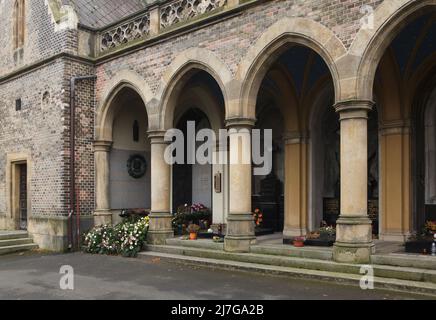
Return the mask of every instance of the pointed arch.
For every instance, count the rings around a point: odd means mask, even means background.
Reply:
[[[114,99],[118,96],[119,93],[125,89],[130,89],[140,96],[143,102],[148,118],[152,110],[148,107],[153,96],[151,89],[143,78],[135,72],[128,70],[125,70],[118,72],[116,76],[110,80],[108,84],[106,85],[100,98],[101,104],[97,107],[96,126],[96,139],[104,141],[112,141],[112,123],[115,115],[115,111],[112,107]],[[148,119],[150,125],[150,119]]]
[[[436,0],[393,0],[382,2],[373,13],[374,17],[374,24],[373,28],[362,28],[358,33],[349,51],[349,56],[356,57],[359,62],[355,68],[354,82],[351,76],[348,80],[354,88],[355,96],[361,99],[373,100],[373,87],[377,68],[386,50],[398,34],[402,31],[402,27],[414,18],[422,13],[426,7],[436,5]]]
[[[262,81],[269,67],[278,57],[282,53],[292,45],[301,45],[309,48],[316,52],[324,61],[328,67],[332,76],[336,97],[340,97],[340,91],[339,74],[336,65],[336,61],[346,54],[346,49],[343,44],[330,29],[310,19],[302,18],[284,18],[273,25],[264,33],[250,49],[241,62],[237,71],[235,85],[239,85],[238,91],[240,104],[238,112],[240,116],[244,116],[250,118],[254,117],[254,112],[257,94]]]
[[[224,99],[224,105],[227,114],[228,89],[232,79],[232,75],[227,66],[215,54],[208,50],[203,48],[190,48],[177,56],[162,77],[160,85],[156,95],[156,98],[159,103],[159,121],[161,129],[167,129],[172,127],[175,107],[175,100],[178,94],[192,74],[198,71],[204,71],[214,79],[220,88]]]

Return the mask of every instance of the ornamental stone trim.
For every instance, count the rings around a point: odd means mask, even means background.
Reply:
[[[226,5],[227,0],[179,0],[171,3],[165,6],[160,9],[160,25],[162,29],[168,28],[173,25],[193,18],[200,15],[210,12]]]
[[[104,32],[101,37],[101,52],[103,52],[116,47],[120,45],[126,44],[134,40],[142,38],[148,36],[150,33],[150,12],[147,12],[133,20],[117,26]]]

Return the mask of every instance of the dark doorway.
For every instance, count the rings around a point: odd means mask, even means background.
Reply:
[[[18,164],[19,176],[19,224],[20,230],[27,230],[27,214],[28,210],[27,205],[27,165],[25,164]]]
[[[185,152],[184,164],[173,164],[173,209],[176,210],[181,206],[194,204],[192,199],[196,197],[193,194],[193,185],[194,165],[187,163],[187,152]],[[176,127],[183,132],[185,138],[185,150],[187,150],[187,140],[191,137],[187,137],[187,124],[190,120],[195,123],[197,131],[200,129],[205,127],[210,128],[210,124],[208,119],[204,112],[197,108],[191,108],[186,112],[178,122]],[[206,189],[212,187],[209,184],[204,186]],[[210,192],[210,198],[212,195],[210,190]],[[210,176],[212,173],[210,170]],[[207,206],[210,204],[204,204]]]

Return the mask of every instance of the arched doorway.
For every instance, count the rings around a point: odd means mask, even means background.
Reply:
[[[414,152],[414,195],[415,213],[413,219],[413,224],[417,232],[421,231],[427,220],[436,221],[436,123],[436,84],[435,69],[429,72],[429,76],[423,80],[419,93],[415,100],[415,109],[413,114],[414,120],[413,124],[414,128]]]
[[[426,220],[435,219],[435,210],[433,197],[435,169],[432,163],[434,146],[433,137],[433,93],[435,89],[434,68],[436,61],[436,45],[434,40],[436,36],[436,11],[434,6],[430,6],[413,13],[402,22],[403,27],[397,30],[392,38],[380,59],[374,81],[374,97],[378,110],[380,146],[381,181],[380,188],[381,201],[380,206],[380,227],[381,239],[386,240],[404,241],[413,232],[420,232]]]
[[[145,105],[141,96],[129,85],[120,85],[112,94],[105,108],[99,115],[100,122],[97,131],[97,139],[95,143],[96,175],[96,204],[95,221],[97,225],[105,223],[118,223],[121,219],[120,214],[123,209],[140,209],[148,211],[151,206],[151,167],[150,143],[147,137],[148,125],[148,117]]]
[[[256,128],[273,130],[273,171],[267,176],[253,176],[253,208],[262,207],[264,215],[265,226],[283,233],[285,243],[295,236],[304,235],[309,231],[318,228],[324,218],[324,203],[326,199],[333,199],[339,209],[339,121],[333,107],[334,101],[334,88],[331,73],[323,58],[313,50],[302,45],[289,44],[272,54],[276,56],[261,83],[257,98],[256,112],[257,123]]]
[[[180,78],[175,86],[176,88],[170,96],[167,117],[172,117],[172,127],[180,130],[184,136],[185,151],[183,163],[176,163],[172,165],[172,210],[174,214],[185,206],[202,205],[212,211],[212,223],[214,228],[226,223],[228,207],[228,191],[226,185],[228,177],[227,167],[222,163],[211,162],[199,163],[195,157],[188,159],[189,145],[193,146],[194,156],[205,141],[214,145],[212,155],[207,154],[214,160],[215,152],[219,152],[219,130],[224,127],[224,98],[219,84],[207,71],[190,66]],[[213,131],[215,140],[210,142],[208,137],[200,142],[197,134],[204,129],[209,129]],[[218,190],[214,187],[216,179],[219,179],[222,187]]]
[[[177,208],[186,204],[202,204],[208,208],[212,208],[212,164],[198,164],[200,163],[189,164],[187,159],[188,155],[185,151],[185,164],[173,164],[173,208]],[[187,110],[177,122],[176,128],[182,131],[187,139],[188,137],[188,128],[189,122],[196,130],[192,132],[196,135],[201,129],[211,129],[209,120],[204,112],[197,108],[193,107]],[[195,144],[195,151],[196,153],[200,144],[197,140]],[[185,141],[185,150],[187,150],[187,141]]]

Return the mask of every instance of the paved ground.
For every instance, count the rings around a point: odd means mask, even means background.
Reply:
[[[197,268],[150,258],[138,259],[130,259],[77,253],[73,254],[53,255],[38,253],[28,253],[5,256],[0,256],[0,299],[143,299],[174,299],[178,300],[213,299],[358,299],[422,299],[427,297],[386,291],[364,291],[354,287],[315,281],[300,280],[242,272],[234,272],[204,268]],[[59,284],[62,275],[58,273],[62,265],[70,265],[74,268],[75,278],[75,289],[68,291],[61,290]]]

